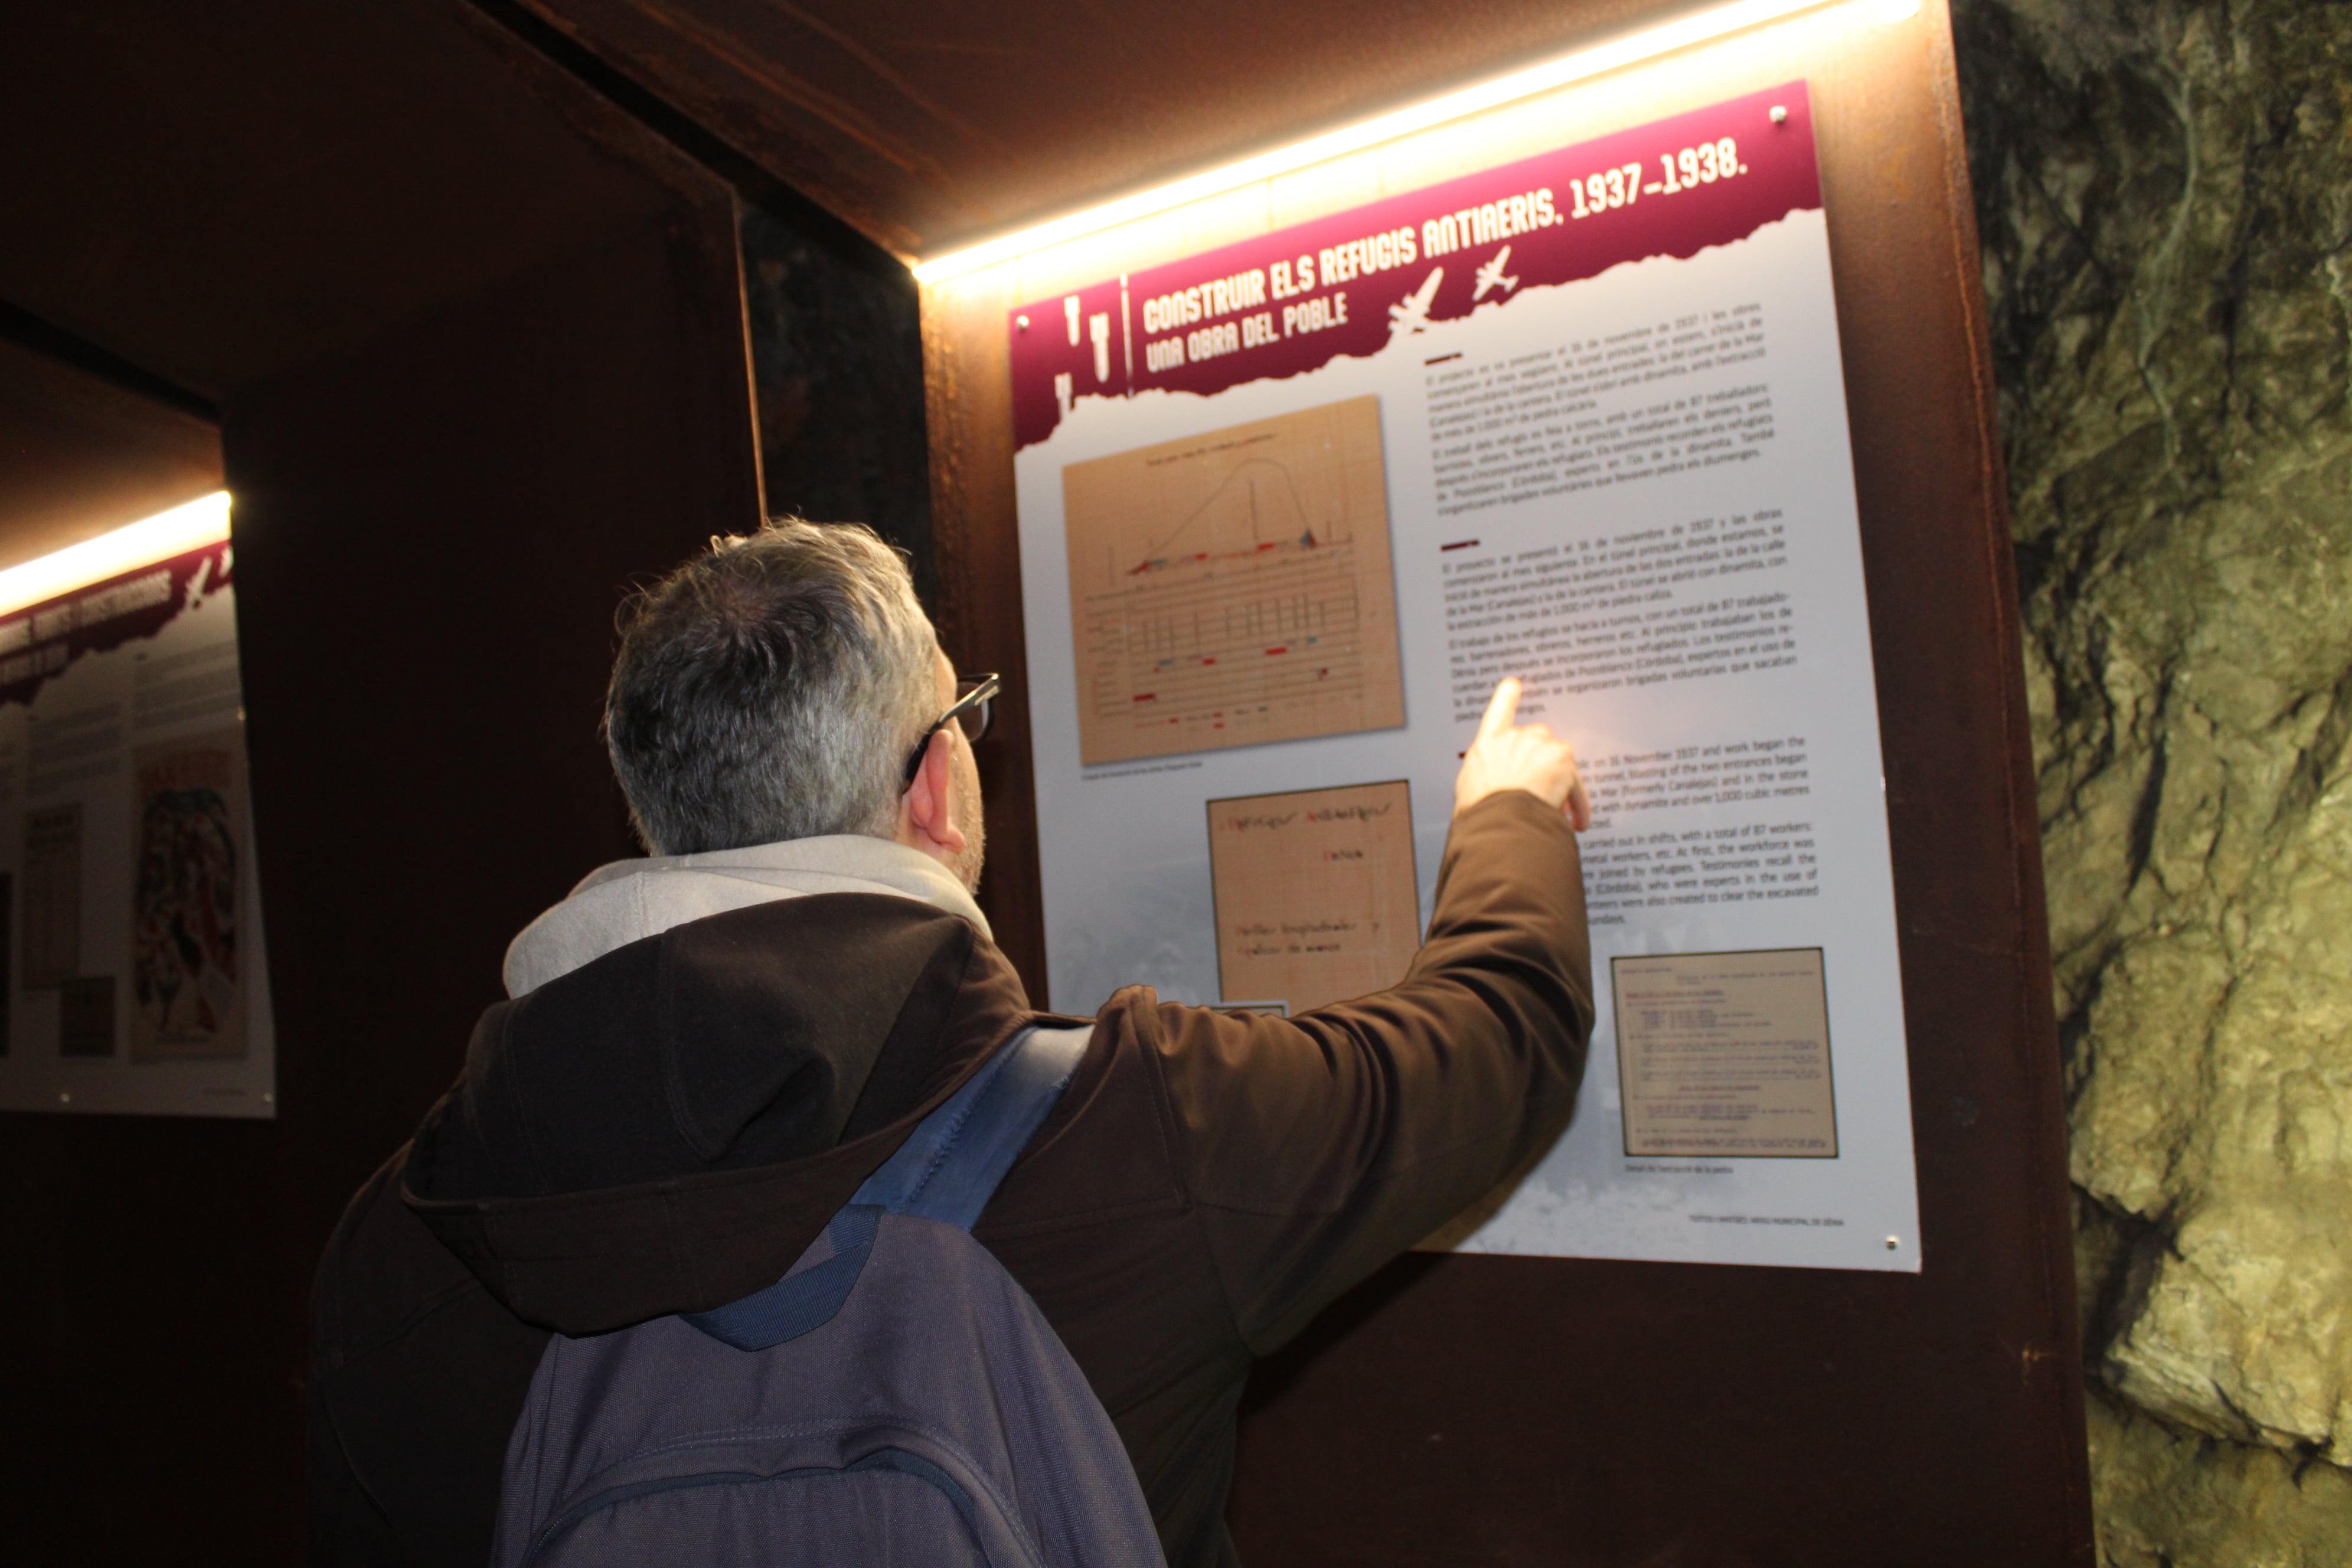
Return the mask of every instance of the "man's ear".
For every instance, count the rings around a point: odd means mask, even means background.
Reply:
[[[915,778],[902,799],[901,823],[909,845],[926,852],[951,856],[962,853],[967,839],[955,821],[952,739],[944,727],[931,735]]]

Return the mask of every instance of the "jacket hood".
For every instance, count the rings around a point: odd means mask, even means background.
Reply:
[[[402,1173],[402,1197],[502,1304],[526,1321],[570,1334],[601,1331],[670,1312],[713,1309],[777,1279],[919,1121],[1033,1016],[1016,975],[975,921],[898,892],[781,892],[771,883],[763,900],[686,921],[575,963],[596,940],[581,928],[623,929],[644,889],[559,921],[580,895],[530,927],[509,954],[509,973],[553,973],[481,1016],[459,1081],[426,1116]],[[688,900],[709,895],[674,882]]]
[[[908,846],[864,836],[823,836],[691,855],[628,859],[606,865],[582,880],[563,900],[531,922],[509,944],[503,970],[507,993],[516,997],[631,942],[707,916],[797,896],[847,892],[897,894],[918,899],[961,918],[988,938],[991,928],[971,895],[943,866]]]

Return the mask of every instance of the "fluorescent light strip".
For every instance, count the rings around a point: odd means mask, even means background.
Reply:
[[[0,573],[0,615],[6,615],[223,540],[229,535],[230,495],[223,490]]]
[[[1215,195],[1724,35],[1817,7],[1830,0],[1738,0],[1730,4],[1341,130],[1114,201],[916,265],[913,273],[923,283],[940,281]]]

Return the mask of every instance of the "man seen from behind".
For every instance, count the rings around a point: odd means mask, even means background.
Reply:
[[[315,1302],[310,1491],[314,1560],[344,1564],[487,1562],[508,1440],[550,1335],[584,1336],[730,1302],[775,1282],[917,1124],[1038,1015],[974,902],[984,847],[975,737],[988,705],[941,653],[899,557],[863,527],[786,521],[714,545],[636,598],[627,614],[604,711],[609,753],[649,856],[600,868],[515,938],[504,963],[508,998],[482,1016],[458,1081],[352,1202],[320,1266]],[[1505,681],[1463,761],[1429,933],[1410,972],[1391,989],[1286,1017],[1220,1014],[1128,987],[1103,1005],[1068,1087],[972,1230],[1035,1302],[1114,1422],[1172,1568],[1235,1563],[1223,1521],[1240,1397],[1253,1363],[1295,1336],[1321,1308],[1471,1205],[1558,1138],[1571,1113],[1593,1014],[1576,832],[1590,816],[1571,750],[1540,725],[1516,726],[1517,682]]]

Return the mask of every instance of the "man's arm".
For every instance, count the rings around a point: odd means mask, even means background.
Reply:
[[[1262,1354],[1291,1337],[1319,1307],[1465,1208],[1560,1134],[1571,1112],[1593,1015],[1580,861],[1568,817],[1590,821],[1571,751],[1540,726],[1512,726],[1517,683],[1506,681],[1465,758],[1429,935],[1405,980],[1393,989],[1285,1019],[1144,1003],[1140,993],[1114,1001],[1159,1058],[1182,1146],[1178,1155],[1238,1331]]]

